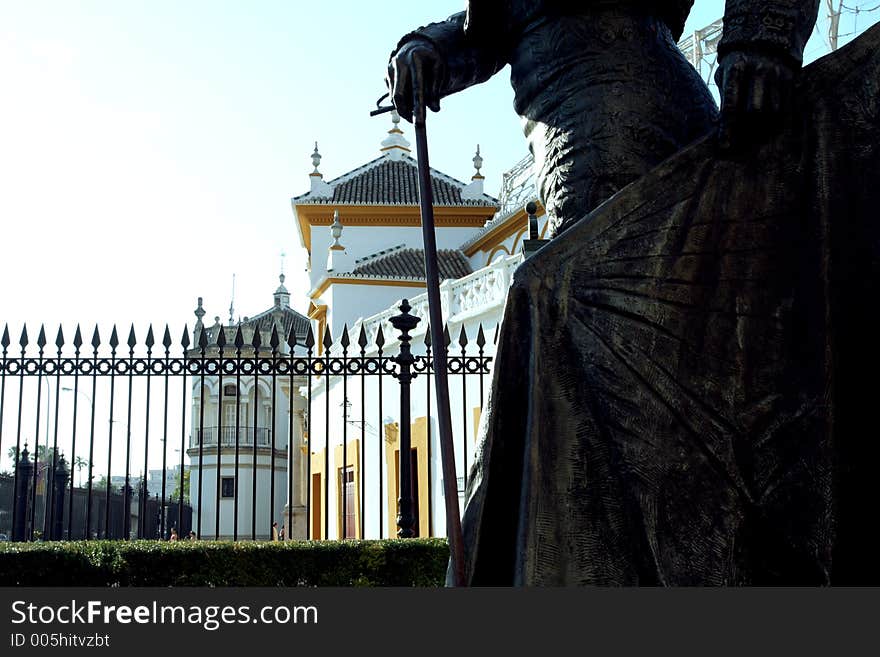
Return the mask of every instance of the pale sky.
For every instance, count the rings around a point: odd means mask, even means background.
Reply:
[[[0,324],[8,322],[15,342],[25,320],[35,337],[39,322],[46,322],[51,341],[61,320],[69,338],[76,321],[90,334],[97,320],[106,336],[115,321],[124,334],[132,321],[142,338],[148,323],[170,323],[176,339],[186,322],[191,325],[197,296],[204,296],[209,321],[216,314],[226,321],[233,272],[236,276],[236,316],[253,315],[270,306],[283,253],[293,305],[303,311],[307,284],[304,254],[296,238],[289,198],[307,191],[312,148],[318,141],[326,181],[376,157],[390,123],[388,115],[372,118],[367,115],[384,89],[383,75],[388,54],[400,36],[421,24],[446,17],[464,6],[460,0],[423,2],[259,0],[251,3],[211,1],[0,0]],[[502,173],[526,153],[505,69],[490,82],[443,101],[442,111],[429,117],[428,132],[432,166],[465,182],[473,173],[471,161],[477,142],[481,145],[487,193],[498,194]],[[700,28],[723,14],[721,0],[697,1],[686,30]],[[843,17],[842,35],[876,21],[878,12]],[[807,52],[821,52],[821,38]],[[412,128],[405,124],[406,137],[413,141]]]

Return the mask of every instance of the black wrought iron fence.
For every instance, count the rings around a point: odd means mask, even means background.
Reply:
[[[363,327],[353,341],[347,327],[335,342],[327,328],[318,346],[311,328],[306,335],[280,335],[277,324],[269,331],[197,326],[175,342],[167,325],[159,342],[151,326],[141,341],[132,326],[123,344],[115,327],[105,342],[96,326],[88,344],[78,326],[70,342],[60,327],[51,345],[42,327],[33,342],[25,326],[16,346],[5,326],[0,344],[0,473],[0,533],[12,539],[170,538],[173,529],[183,539],[191,527],[197,538],[266,539],[279,536],[310,539],[393,536],[398,505],[411,498],[416,530],[403,535],[444,533],[436,526],[439,466],[434,455],[432,353],[427,331],[412,357],[386,354],[386,336],[382,326],[370,337]],[[487,385],[491,359],[482,325],[473,338],[461,327],[454,347],[447,328],[444,354],[460,407],[458,487],[463,490],[474,436]],[[400,478],[400,457],[410,453],[414,466],[407,482]],[[411,420],[419,412],[420,454],[411,446]],[[411,337],[404,331],[387,341],[406,345]],[[409,306],[404,301],[397,319],[408,316]]]

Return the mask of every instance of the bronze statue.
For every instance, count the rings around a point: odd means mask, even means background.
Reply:
[[[476,585],[771,585],[879,584],[880,570],[873,546],[873,520],[878,500],[873,471],[880,459],[873,386],[867,384],[880,370],[877,300],[880,296],[880,196],[880,26],[801,71],[801,55],[818,9],[816,0],[727,1],[718,77],[723,102],[717,131],[708,97],[672,50],[690,2],[593,2],[574,12],[555,2],[472,1],[467,12],[404,37],[392,58],[388,76],[400,113],[408,117],[414,96],[436,110],[442,96],[482,80],[510,62],[517,103],[539,167],[540,193],[560,233],[516,270],[502,321],[490,396],[481,421],[479,450],[469,481],[463,521],[467,582]]]
[[[524,132],[534,158],[540,196],[551,222],[552,236],[666,158],[711,130],[718,110],[706,86],[676,46],[693,0],[564,2],[560,0],[470,0],[465,11],[404,36],[392,54],[387,75],[394,103],[402,117],[411,119],[414,93],[421,95],[427,106],[437,112],[442,97],[484,81],[510,63],[515,111],[522,117]],[[728,1],[725,17],[726,30],[719,48],[718,86],[723,90],[724,131],[751,130],[755,114],[764,122],[783,109],[794,71],[800,68],[803,50],[815,21],[819,0]]]

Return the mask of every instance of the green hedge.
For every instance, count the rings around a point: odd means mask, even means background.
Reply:
[[[0,543],[0,586],[408,586],[443,586],[449,551],[445,538],[371,541],[196,542],[122,541],[101,541]]]

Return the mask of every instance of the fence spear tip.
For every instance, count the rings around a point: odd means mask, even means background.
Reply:
[[[135,331],[132,323],[130,330],[127,343],[132,351],[136,344],[136,340]]]
[[[19,343],[22,348],[25,348],[29,342],[26,325],[23,325],[22,331]]]
[[[384,346],[385,342],[384,332],[383,331],[381,323],[378,327],[376,336],[375,343],[380,349]]]
[[[148,331],[145,343],[148,348],[152,348],[154,346],[155,342],[152,324],[149,324]]]
[[[170,330],[168,325],[166,322],[163,339],[163,346],[165,347],[166,351],[169,350],[172,344],[172,339],[170,334]]]
[[[0,339],[0,343],[5,351],[8,347],[10,343],[10,340],[8,328],[8,324],[5,324],[2,339]]]
[[[109,343],[111,347],[115,350],[119,343],[117,328],[114,323]]]
[[[341,338],[340,342],[344,349],[347,349],[350,344],[349,332],[348,331],[347,324],[344,324],[343,332]]]
[[[310,352],[315,345],[315,339],[313,329],[310,323],[307,333],[305,341],[305,346]]]
[[[468,339],[464,323],[462,324],[458,341],[460,347],[465,348],[468,343]]]
[[[482,323],[480,323],[478,331],[477,339],[476,341],[479,348],[481,349],[485,346],[486,342],[485,336],[483,328]]]
[[[332,339],[329,324],[325,326],[325,331],[323,341],[323,345],[325,349],[329,349],[332,345]]]
[[[184,350],[188,349],[190,345],[190,339],[188,327],[186,324],[184,327],[183,334],[181,340],[181,344]]]
[[[362,323],[360,329],[358,340],[358,344],[363,352],[368,344],[368,341],[364,325]]]
[[[201,351],[204,352],[208,345],[207,329],[203,326],[199,331],[198,345]]]
[[[91,344],[96,351],[102,342],[100,337],[98,325],[96,323],[91,342]]]

